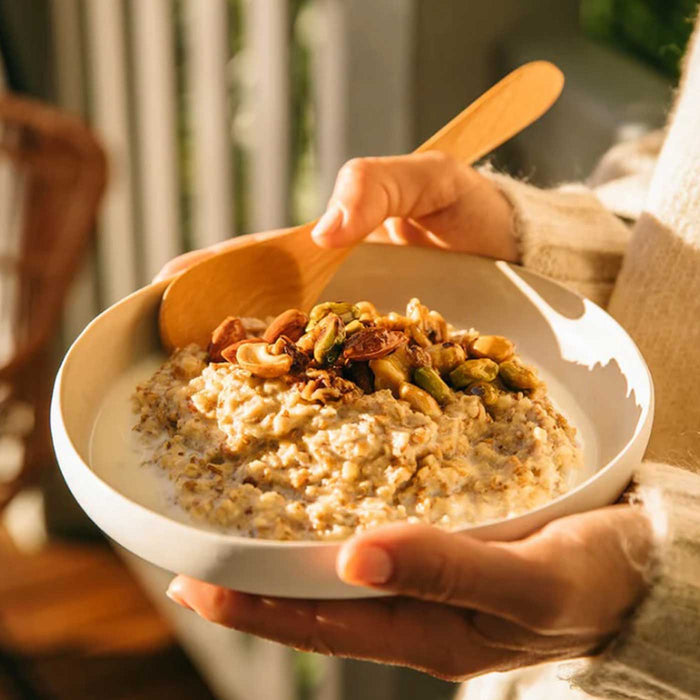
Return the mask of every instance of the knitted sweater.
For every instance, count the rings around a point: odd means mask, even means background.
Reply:
[[[604,188],[599,195],[580,184],[544,191],[500,175],[491,175],[513,206],[524,266],[558,279],[605,305],[636,341],[653,375],[656,392],[656,418],[646,459],[636,475],[641,502],[650,514],[658,537],[650,590],[618,637],[597,657],[560,666],[552,665],[506,674],[492,674],[468,683],[465,697],[481,700],[552,700],[595,697],[670,700],[700,698],[700,401],[698,394],[700,383],[700,20],[686,58],[684,75],[663,144],[651,178],[645,205],[632,230],[600,203],[614,199],[614,185]],[[579,690],[571,689],[564,676]]]

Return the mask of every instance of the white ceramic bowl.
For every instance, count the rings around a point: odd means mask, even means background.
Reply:
[[[645,449],[652,424],[653,392],[650,374],[638,350],[624,330],[600,308],[556,284],[530,272],[503,263],[427,249],[364,245],[352,253],[322,296],[327,299],[371,299],[383,310],[403,308],[409,297],[418,296],[426,304],[441,311],[456,327],[474,326],[482,332],[504,334],[515,341],[522,356],[540,368],[555,403],[578,428],[583,441],[586,466],[571,491],[544,506],[523,515],[463,529],[471,535],[487,539],[509,540],[523,536],[555,518],[612,503],[628,482]],[[140,467],[129,442],[129,394],[135,384],[134,368],[143,356],[161,353],[155,320],[164,283],[139,290],[101,314],[83,332],[67,353],[57,377],[51,411],[52,434],[59,463],[71,491],[92,520],[110,537],[139,556],[163,568],[243,591],[276,596],[327,598],[361,597],[377,593],[346,585],[336,577],[334,566],[338,543],[264,541],[224,534],[200,527],[167,506],[167,481],[155,479],[152,469]],[[91,460],[91,442],[99,411],[112,411],[115,418],[102,416],[100,432],[111,440],[112,448],[98,450]]]

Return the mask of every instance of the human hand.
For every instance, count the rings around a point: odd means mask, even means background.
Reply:
[[[556,520],[526,539],[509,543],[485,542],[423,525],[397,524],[362,533],[344,543],[337,559],[337,573],[346,582],[396,594],[392,597],[352,600],[302,600],[264,597],[240,593],[183,576],[175,577],[167,593],[173,600],[211,621],[303,650],[407,666],[456,682],[484,673],[584,655],[595,651],[612,635],[645,592],[644,572],[651,547],[651,529],[643,512],[630,506],[614,506]]]
[[[487,256],[517,262],[519,255],[512,228],[512,213],[510,204],[492,182],[473,169],[437,151],[404,156],[354,159],[347,162],[340,170],[326,210],[312,233],[315,241],[324,247],[345,247],[356,243],[374,232],[373,239],[400,244],[429,246]],[[172,260],[158,273],[156,280],[170,276],[215,253],[229,249],[249,239],[243,236],[206,249],[185,254]]]

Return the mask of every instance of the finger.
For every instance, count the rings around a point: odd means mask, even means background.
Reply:
[[[397,524],[360,534],[342,545],[337,562],[337,572],[342,579],[352,584],[369,586],[429,601],[440,602],[493,614],[538,631],[547,629],[552,609],[556,607],[563,593],[564,579],[558,575],[561,568],[553,570],[538,559],[528,557],[519,544],[489,543],[424,525]]]
[[[453,680],[461,680],[478,673],[508,669],[536,659],[536,655],[488,646],[472,628],[467,616],[457,609],[401,598],[392,598],[346,601],[313,601],[260,597],[239,593],[179,575],[170,586],[180,600],[207,620],[253,634],[306,651],[405,665]]]
[[[326,212],[313,231],[314,238],[321,246],[338,247],[354,244],[371,233],[388,217],[419,218],[438,211],[453,204],[464,191],[468,190],[474,178],[473,171],[438,151],[406,156],[352,159],[341,168]]]

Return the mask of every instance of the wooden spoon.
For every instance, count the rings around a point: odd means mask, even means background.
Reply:
[[[351,249],[324,249],[315,245],[310,235],[316,221],[298,227],[248,236],[226,250],[196,264],[176,277],[165,290],[159,313],[160,338],[168,351],[194,342],[203,347],[208,343],[212,331],[227,315],[265,317],[291,307],[307,310],[314,302]],[[553,104],[562,90],[564,79],[560,70],[550,62],[536,61],[524,65],[508,74],[414,151],[440,150],[469,165],[535,121]]]

